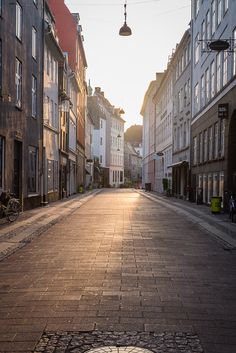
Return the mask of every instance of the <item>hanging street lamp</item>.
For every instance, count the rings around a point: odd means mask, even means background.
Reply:
[[[132,35],[132,30],[131,32],[130,26],[129,28],[126,22],[127,15],[126,11],[126,7],[127,7],[126,1],[125,0],[124,9],[124,19],[125,17],[124,25],[120,28],[119,33],[120,36],[128,36]]]

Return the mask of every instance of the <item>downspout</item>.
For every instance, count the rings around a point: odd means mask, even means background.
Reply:
[[[41,200],[41,204],[45,206],[45,199],[44,195],[45,183],[44,178],[45,174],[44,165],[45,156],[44,145],[44,65],[45,37],[45,1],[47,0],[43,0],[43,5],[42,12],[43,10],[42,23],[42,58],[41,56],[42,64],[42,113],[42,149],[41,166],[40,185]]]

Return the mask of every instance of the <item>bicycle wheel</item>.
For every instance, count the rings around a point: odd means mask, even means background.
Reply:
[[[7,208],[6,213],[6,217],[9,222],[13,222],[18,218],[20,211],[20,206],[19,201],[11,199],[13,200],[10,200],[8,205]]]

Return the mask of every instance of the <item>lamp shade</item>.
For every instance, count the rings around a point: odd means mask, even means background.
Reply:
[[[121,27],[119,31],[119,35],[124,36],[128,36],[132,35],[132,31],[131,31],[130,27],[127,26],[126,21],[122,27]]]

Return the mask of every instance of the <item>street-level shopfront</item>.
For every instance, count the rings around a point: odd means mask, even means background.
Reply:
[[[234,87],[204,114],[192,125],[192,147],[191,156],[192,156],[191,175],[192,200],[196,202],[200,198],[203,203],[209,204],[212,196],[222,196],[222,205],[227,211],[228,203],[228,198],[231,193],[236,194],[236,87]],[[227,114],[221,116],[219,110],[223,103],[227,108]]]

